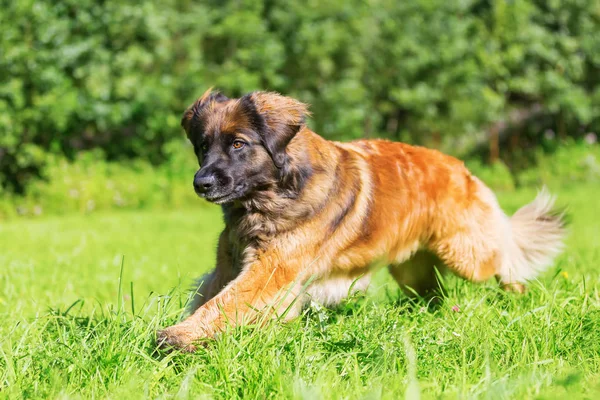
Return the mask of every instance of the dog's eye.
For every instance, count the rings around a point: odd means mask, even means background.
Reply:
[[[235,140],[232,145],[233,148],[237,150],[238,150],[242,148],[245,146],[245,142],[241,140]]]
[[[208,145],[207,143],[203,143],[200,147],[200,149],[203,154],[207,152],[208,150]]]

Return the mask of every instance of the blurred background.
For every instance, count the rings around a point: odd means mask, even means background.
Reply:
[[[558,185],[600,181],[600,151],[596,143],[600,129],[600,2],[596,0],[537,1],[433,0],[224,1],[150,0],[139,2],[104,0],[66,0],[62,1],[0,0],[0,218],[93,211],[118,208],[175,207],[199,203],[190,186],[197,165],[179,124],[185,107],[212,85],[231,97],[255,90],[274,90],[312,104],[311,128],[328,139],[343,140],[380,137],[433,147],[466,160],[469,167],[496,190],[510,191],[521,186]]]

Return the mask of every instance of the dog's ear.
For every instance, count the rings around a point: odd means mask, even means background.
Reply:
[[[245,96],[240,99],[240,104],[242,109],[255,129],[259,132],[264,146],[269,153],[275,165],[280,169],[284,167],[287,157],[285,150],[289,143],[305,123],[305,119],[309,116],[307,105],[290,97],[286,97],[276,93],[270,92],[254,92]]]
[[[215,103],[220,103],[229,100],[227,97],[218,91],[213,91],[212,86],[199,98],[190,106],[186,110],[183,115],[181,122],[181,124],[189,138],[191,128],[193,122],[197,122],[202,125],[202,120],[201,116],[203,111]]]

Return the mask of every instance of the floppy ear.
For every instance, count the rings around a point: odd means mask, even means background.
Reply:
[[[213,91],[212,86],[199,98],[190,106],[186,110],[182,116],[181,125],[189,136],[192,125],[195,121],[202,125],[201,115],[204,110],[215,102],[220,103],[229,100],[227,97],[218,91]]]
[[[280,169],[284,167],[287,157],[285,149],[289,143],[304,124],[306,118],[309,114],[306,104],[300,102],[292,98],[283,96],[279,94],[271,92],[255,92],[245,96],[240,99],[241,104],[251,122],[260,134],[264,146],[269,153],[276,167]]]

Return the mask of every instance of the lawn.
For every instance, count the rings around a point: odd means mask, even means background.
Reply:
[[[0,224],[0,398],[241,398],[341,398],[356,399],[435,398],[600,398],[600,225],[598,221],[600,187],[586,185],[559,188],[559,203],[569,206],[572,222],[567,251],[523,296],[502,293],[495,284],[473,285],[452,277],[447,279],[447,299],[437,307],[407,301],[384,270],[378,273],[366,297],[354,298],[333,311],[314,305],[300,318],[288,324],[272,324],[259,331],[250,326],[229,332],[195,354],[158,354],[154,347],[154,331],[180,318],[191,279],[212,268],[218,232],[222,225],[218,209],[198,202],[196,209],[127,211],[14,220]],[[502,194],[499,199],[509,213],[534,197],[534,189]]]

